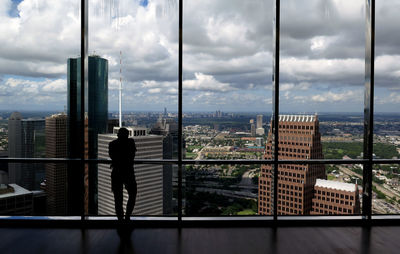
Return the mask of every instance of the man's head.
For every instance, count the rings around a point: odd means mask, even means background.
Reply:
[[[118,134],[117,134],[119,139],[128,139],[129,135],[129,131],[125,128],[123,127],[118,130]]]

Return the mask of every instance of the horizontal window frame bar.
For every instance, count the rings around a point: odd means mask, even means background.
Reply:
[[[364,159],[344,160],[334,159],[313,159],[309,160],[276,160],[278,161],[270,160],[182,160],[182,164],[191,165],[225,165],[229,164],[248,165],[258,164],[271,165],[275,163],[282,164],[345,164],[400,164],[400,159],[374,159],[372,160]],[[113,162],[109,159],[84,159],[84,160],[77,158],[0,158],[0,162],[5,163],[79,163],[110,164]],[[171,165],[178,165],[180,160],[174,159],[136,159],[134,164],[148,164]]]
[[[276,220],[271,216],[256,216],[212,217],[183,217],[179,222],[177,217],[136,216],[131,218],[131,223],[135,228],[164,227],[170,227],[174,228],[179,227],[266,227],[270,226],[291,227],[302,227],[331,226],[335,227],[342,226],[400,226],[400,215],[372,215],[372,220],[366,220],[365,217],[359,215],[351,216],[282,216],[278,215]],[[0,223],[1,227],[18,227],[22,228],[26,227],[41,228],[57,228],[61,227],[72,228],[115,228],[119,225],[115,216],[100,217],[98,216],[85,216],[85,220],[81,220],[79,216],[71,216],[71,219],[65,217],[49,216],[50,218],[43,216],[0,216]]]

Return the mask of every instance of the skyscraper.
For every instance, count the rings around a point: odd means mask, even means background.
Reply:
[[[87,117],[87,129],[84,131],[87,132],[87,158],[92,159],[97,158],[97,135],[103,133],[107,133],[108,115],[108,60],[97,56],[89,56],[88,61],[88,84],[86,97],[85,114]],[[81,112],[81,95],[80,68],[81,58],[73,59],[68,59],[68,149],[70,158],[79,158],[85,141],[81,137],[83,125],[80,118]],[[73,184],[81,179],[81,172],[77,171],[75,166],[70,166],[76,170],[68,170],[68,183],[72,186],[76,186],[76,189],[69,188],[69,197],[75,197],[69,201],[70,214],[79,214],[82,202],[81,197],[82,190],[80,190],[79,184]],[[88,170],[88,174],[84,177],[89,180],[85,184],[86,191],[88,194],[88,209],[90,214],[97,214],[97,164],[90,164]]]
[[[174,119],[165,119],[160,117],[155,125],[151,130],[151,134],[159,135],[163,136],[163,159],[170,159],[177,158],[178,148],[178,125]],[[164,215],[172,214],[173,210],[172,200],[173,198],[173,187],[172,185],[174,172],[177,172],[178,169],[176,165],[163,165],[163,211]]]
[[[263,115],[257,115],[256,128],[257,126],[256,130],[256,134],[259,135],[264,135],[265,133],[265,131],[263,127]]]
[[[278,214],[295,214],[300,215],[309,214],[312,208],[313,190],[317,178],[325,179],[325,169],[324,165],[307,165],[289,164],[278,166],[278,184]],[[279,118],[279,159],[323,159],[321,140],[321,136],[319,130],[319,122],[316,115],[281,115]],[[263,165],[261,168],[261,174],[259,180],[259,214],[267,215],[273,213],[273,169],[272,165]],[[272,139],[273,134],[270,129],[264,155],[264,159],[272,159],[274,154]]]
[[[46,177],[47,209],[47,215],[67,215],[67,165],[60,163],[46,163]],[[51,158],[65,158],[68,156],[67,149],[67,116],[64,114],[58,114],[46,118],[46,157]]]
[[[22,115],[18,112],[13,112],[9,118],[8,123],[8,152],[10,158],[20,158],[22,155],[22,134],[21,125]],[[8,173],[9,177],[9,183],[14,183],[21,184],[21,163],[9,163],[9,169]]]
[[[253,138],[256,134],[256,130],[254,122],[254,119],[250,119],[250,131],[252,137],[253,135]]]
[[[141,215],[163,215],[163,169],[162,165],[148,164],[135,164],[134,167],[138,189],[135,208],[132,214]],[[131,127],[126,127],[129,131],[129,136],[134,139],[137,146],[136,159],[163,159],[163,137],[158,135],[147,135],[147,131],[145,128]],[[111,172],[112,170],[108,164],[99,164],[99,170],[98,211],[99,215],[115,215],[114,200],[113,194],[111,190]],[[114,134],[98,134],[98,154],[100,159],[109,159],[108,148],[109,143],[117,138],[117,132],[120,127],[114,127]],[[127,196],[126,190],[124,188],[124,207],[126,206]]]
[[[9,149],[9,158],[36,158],[45,157],[45,135],[44,131],[45,121],[42,119],[22,119],[22,115],[18,112],[14,112],[10,117],[8,127],[9,131],[8,135]],[[15,183],[24,188],[30,190],[39,189],[41,181],[44,179],[44,165],[37,163],[11,163],[9,167],[9,177],[10,183]]]

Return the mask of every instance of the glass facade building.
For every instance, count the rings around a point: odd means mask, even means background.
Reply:
[[[85,104],[86,108],[85,113],[84,125],[81,116],[82,101],[81,94],[82,89],[81,84],[81,58],[73,59],[68,59],[68,128],[69,132],[68,144],[69,158],[81,158],[82,147],[85,147],[85,155],[86,159],[97,159],[97,135],[107,133],[108,121],[108,60],[97,56],[88,56],[88,85],[84,88],[88,95],[85,99]],[[85,212],[97,213],[97,164],[85,165],[85,202]],[[69,170],[69,186],[74,186],[73,183],[80,179],[79,173],[73,165],[73,169]],[[77,197],[76,202],[81,203],[79,198],[83,192],[80,191],[70,190],[69,197]],[[75,205],[70,204],[71,209],[70,213],[77,213],[78,209],[74,209]],[[82,126],[84,126],[85,137],[85,141],[81,139]]]

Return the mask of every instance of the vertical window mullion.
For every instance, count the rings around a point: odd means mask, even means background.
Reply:
[[[364,102],[364,141],[363,145],[364,159],[369,160],[364,164],[363,171],[363,209],[362,213],[364,218],[370,220],[372,212],[372,175],[373,135],[374,93],[374,71],[375,37],[375,0],[365,0],[366,12],[366,21],[365,34],[366,38],[365,51],[365,79]]]
[[[275,0],[275,6],[273,29],[274,44],[273,59],[273,74],[272,78],[273,86],[272,85],[273,91],[273,126],[271,126],[274,131],[273,143],[274,147],[274,160],[273,183],[274,183],[273,190],[273,217],[275,222],[277,220],[278,190],[278,155],[279,133],[279,77],[279,61],[280,57],[279,53],[280,37],[280,0]]]
[[[179,52],[178,75],[178,131],[178,224],[181,225],[182,217],[182,159],[182,153],[183,146],[182,137],[183,133],[182,132],[182,92],[183,74],[182,70],[183,66],[182,67],[183,61],[182,51],[183,45],[183,0],[179,0]]]
[[[81,138],[82,142],[81,143],[81,161],[79,169],[80,171],[79,177],[80,175],[79,183],[82,187],[81,198],[81,220],[85,220],[84,204],[85,200],[84,196],[85,194],[84,179],[85,157],[85,87],[87,87],[87,66],[88,44],[88,0],[81,0],[81,64],[80,69],[81,75],[80,80],[81,84],[80,89],[80,106]]]

